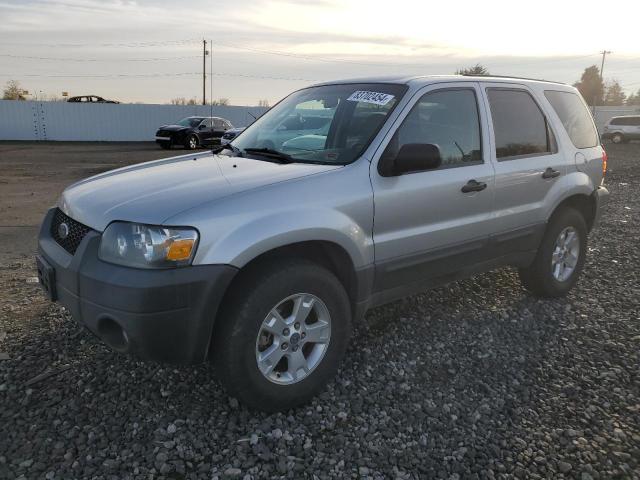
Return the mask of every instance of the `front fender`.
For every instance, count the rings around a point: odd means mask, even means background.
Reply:
[[[167,224],[194,226],[200,233],[200,240],[193,264],[226,264],[241,268],[258,256],[273,249],[296,243],[311,241],[332,242],[346,251],[356,269],[372,264],[374,259],[373,232],[373,198],[369,175],[369,162],[358,161],[350,165],[258,187],[211,202],[205,203],[166,220]],[[227,164],[230,181],[241,181],[242,177],[233,177],[234,163]],[[278,165],[280,169],[294,168],[288,165]]]
[[[296,243],[308,241],[324,241],[336,244],[347,252],[356,268],[372,263],[372,239],[364,229],[342,212],[328,209],[305,210],[303,211],[282,211],[255,218],[232,229],[198,252],[195,262],[203,264],[211,264],[224,263],[241,268],[255,258],[273,249]]]

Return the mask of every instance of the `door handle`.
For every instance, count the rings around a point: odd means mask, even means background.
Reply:
[[[483,182],[479,182],[474,179],[467,181],[467,183],[460,190],[464,193],[476,192],[481,191],[487,188],[487,184]]]
[[[548,179],[555,178],[559,176],[560,176],[561,172],[550,167],[549,167],[543,172],[542,177],[544,179]]]

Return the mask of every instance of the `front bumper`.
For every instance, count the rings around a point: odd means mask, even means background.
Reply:
[[[41,226],[38,243],[38,255],[54,269],[53,288],[58,302],[66,307],[76,321],[83,325],[115,350],[134,354],[142,358],[181,364],[199,363],[207,359],[215,316],[226,290],[237,271],[235,267],[224,265],[202,265],[171,269],[149,270],[124,267],[103,262],[98,257],[100,234],[92,230],[85,236],[74,255],[63,249],[51,235],[51,224],[55,209],[50,209]]]

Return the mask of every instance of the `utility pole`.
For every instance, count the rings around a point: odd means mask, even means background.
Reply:
[[[601,66],[600,71],[600,79],[603,86],[603,101],[604,99],[604,79],[603,74],[605,59],[607,54],[611,54],[612,52],[610,51],[604,50],[600,52],[599,52],[602,56]],[[596,110],[597,96],[594,94],[592,114],[595,118]]]
[[[203,91],[202,104],[206,106],[206,57],[208,53],[207,48],[206,50],[207,41],[203,39]]]
[[[604,81],[603,78],[603,74],[605,59],[607,54],[611,54],[613,52],[605,50],[604,50],[600,52],[598,52],[602,55],[602,59],[600,73],[601,81],[605,82]]]

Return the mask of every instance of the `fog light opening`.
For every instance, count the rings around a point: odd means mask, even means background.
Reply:
[[[109,317],[101,317],[98,322],[98,332],[105,343],[115,350],[120,351],[126,351],[129,346],[129,340],[126,331],[113,319]]]

